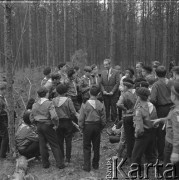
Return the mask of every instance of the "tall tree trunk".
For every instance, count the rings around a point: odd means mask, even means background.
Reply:
[[[68,61],[67,60],[67,55],[66,52],[67,54],[66,48],[67,43],[66,45],[67,42],[67,7],[65,6],[67,6],[65,1],[63,1],[64,13],[64,62]]]
[[[31,12],[31,5],[29,2],[29,60],[30,66],[31,68],[32,60],[32,25]]]
[[[114,63],[115,53],[115,9],[114,0],[111,1],[112,5],[112,9],[111,20],[111,25],[110,40],[110,58],[112,62],[113,63]]]
[[[46,56],[47,60],[47,66],[50,66],[51,64],[51,46],[50,39],[51,41],[50,34],[50,25],[51,27],[50,22],[50,15],[49,8],[50,10],[49,6],[51,5],[47,4],[46,11],[46,46],[47,50],[46,48],[47,58]]]
[[[13,65],[12,46],[12,11],[11,0],[6,0],[5,8],[4,27],[4,32],[5,54],[6,65],[7,87],[7,93],[8,111],[8,125],[9,141],[10,151],[11,157],[15,151],[15,135],[14,116],[14,106],[13,87],[13,82],[12,84],[13,78],[13,72],[12,74],[13,69]]]

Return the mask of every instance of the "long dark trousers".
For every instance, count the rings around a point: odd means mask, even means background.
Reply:
[[[42,160],[43,166],[48,166],[49,164],[49,155],[47,145],[48,142],[52,150],[54,157],[56,161],[57,167],[63,166],[64,165],[64,161],[62,153],[58,142],[56,133],[54,129],[53,130],[53,125],[50,125],[42,123],[37,123],[37,130],[39,137],[40,152]]]
[[[135,130],[133,124],[133,116],[128,116],[130,117],[123,117],[123,121],[124,131],[126,139],[127,150],[127,154],[128,158],[131,158],[134,145],[135,138],[134,136],[134,132]]]
[[[143,155],[144,153],[145,155],[146,160],[148,163],[155,163],[155,161],[153,162],[152,157],[151,159],[153,150],[154,134],[153,136],[154,129],[149,129],[151,130],[145,130],[144,134],[141,136],[137,138],[135,138],[135,142],[132,154],[132,163],[136,163],[140,165],[141,163],[141,159]]]
[[[9,144],[8,133],[7,133],[2,136],[0,136],[0,158],[6,158],[6,154],[8,150]]]
[[[60,146],[61,151],[64,158],[64,142],[65,140],[66,148],[66,160],[69,162],[71,158],[72,142],[73,127],[72,122],[70,119],[59,119],[59,126],[56,132],[57,132],[58,141]]]
[[[159,126],[160,127],[156,128],[156,144],[158,156],[157,158],[161,161],[163,161],[164,157],[164,153],[165,141],[165,136],[166,132],[164,128],[164,130],[162,130],[163,126],[163,124],[159,124]],[[167,105],[165,106],[161,106],[157,107],[157,114],[158,118],[168,117],[167,116],[170,110],[171,105]]]
[[[110,119],[110,112],[111,114],[111,120],[114,121],[116,120],[117,116],[117,109],[116,104],[118,100],[118,98],[117,94],[115,94],[111,96],[107,95],[105,95],[103,96],[104,100],[104,101],[106,112],[106,118],[108,122]]]
[[[171,169],[171,166],[169,166],[168,168],[165,166],[169,163],[171,163],[170,159],[172,152],[173,147],[172,144],[168,143],[170,142],[165,141],[164,157],[164,169],[162,170],[166,171],[168,169]],[[175,176],[177,176],[178,178],[172,177],[174,178],[170,178],[168,177],[173,175],[170,173],[166,174],[167,178],[166,176],[166,179],[179,179],[179,168],[179,163],[176,163],[175,166]],[[165,173],[162,173],[163,176]]]
[[[39,142],[34,141],[34,142],[31,143],[27,148],[23,150],[19,150],[19,153],[24,156],[28,159],[35,157],[38,157],[40,155]]]
[[[100,144],[101,128],[100,124],[85,124],[85,127],[83,133],[83,142],[84,160],[84,169],[88,171],[92,170],[91,169],[91,143],[92,143],[94,155],[92,163],[93,168],[97,169],[99,167],[100,151]]]

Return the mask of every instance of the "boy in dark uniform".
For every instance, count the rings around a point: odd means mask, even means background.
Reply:
[[[80,86],[79,84],[80,90],[82,94],[83,103],[84,103],[90,98],[89,91],[91,84],[92,86],[91,76],[91,72],[92,70],[90,66],[86,66],[84,69],[85,74],[81,79]]]
[[[5,97],[4,97],[6,93],[6,84],[7,86],[6,82],[0,82],[0,158],[6,158],[6,154],[8,149],[8,120],[7,109],[7,105]]]
[[[79,123],[79,127],[82,129],[83,133],[83,141],[84,165],[83,169],[88,172],[91,170],[91,142],[93,146],[94,155],[92,163],[92,165],[94,169],[98,169],[99,168],[100,150],[100,140],[101,130],[105,127],[106,121],[105,109],[104,104],[102,104],[98,99],[97,101],[97,96],[100,91],[100,89],[97,85],[93,85],[90,89],[90,99],[85,103],[87,104],[82,104],[81,111],[80,109]]]
[[[37,91],[39,98],[39,100],[33,105],[32,110],[31,116],[31,120],[35,120],[37,124],[37,130],[39,137],[40,152],[42,159],[43,167],[48,169],[50,165],[49,160],[49,155],[47,145],[47,143],[49,143],[56,161],[56,163],[57,167],[61,169],[65,167],[64,165],[64,161],[61,150],[58,143],[57,136],[55,130],[58,126],[58,117],[53,104],[48,98],[49,94],[47,89],[44,86]]]
[[[151,120],[157,119],[157,116],[156,109],[153,104],[148,101],[149,96],[150,96],[150,90],[144,87],[141,87],[136,90],[136,92],[138,97],[139,103],[135,110],[134,122],[135,132],[135,142],[132,154],[132,163],[136,163],[139,165],[141,165],[141,159],[144,153],[148,164],[149,163],[155,163],[155,159],[151,158],[153,157],[153,146],[155,133],[154,132],[153,123]]]
[[[54,100],[53,98],[53,103],[55,107],[57,114],[59,118],[59,126],[56,131],[57,133],[58,141],[63,155],[64,157],[64,141],[65,139],[66,147],[66,162],[70,163],[71,156],[72,142],[73,126],[72,121],[76,116],[76,112],[73,103],[71,99],[65,96],[67,92],[67,87],[65,84],[61,84],[57,86],[56,90],[58,94],[58,95]]]
[[[173,104],[171,100],[171,92],[170,87],[165,77],[166,77],[166,68],[163,66],[159,66],[156,70],[156,74],[158,79],[153,85],[151,91],[151,100],[150,98],[151,103],[153,103],[156,108],[158,118],[162,118],[167,116],[170,110],[170,108]],[[158,153],[158,159],[161,161],[163,161],[163,155],[165,143],[165,130],[162,129],[164,124],[160,123],[159,126],[156,130],[156,138]]]
[[[134,106],[136,102],[136,97],[134,93],[133,94],[133,89],[134,83],[131,79],[127,78],[126,77],[123,81],[124,90],[119,99],[117,103],[117,106],[123,111],[122,115],[124,131],[126,139],[127,149],[127,155],[130,160],[131,157],[134,144],[134,133],[133,120],[133,116]]]

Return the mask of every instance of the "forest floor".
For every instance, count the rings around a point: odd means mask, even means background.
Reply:
[[[89,173],[82,170],[83,160],[82,138],[78,135],[74,138],[77,139],[73,141],[72,152],[72,161],[65,169],[61,170],[57,169],[55,166],[55,161],[51,153],[50,159],[51,165],[49,169],[43,169],[42,166],[41,162],[37,161],[33,161],[29,163],[29,168],[27,173],[30,173],[38,177],[38,180],[102,180],[106,179],[107,173],[107,163],[109,158],[111,158],[116,155],[116,148],[117,144],[110,144],[108,136],[105,130],[104,130],[101,137],[101,149],[100,166],[99,170],[93,170]],[[15,162],[8,160],[0,161],[0,180],[2,179],[2,174],[6,174],[11,175],[13,174],[15,167]],[[130,167],[128,163],[124,164],[123,168],[126,173],[130,171]],[[118,172],[117,176],[116,180],[118,180],[117,179],[122,180],[126,178],[122,177],[120,173]],[[150,180],[154,180],[155,179],[153,174],[154,172],[150,173],[149,178]]]
[[[107,172],[107,159],[112,157],[112,156],[116,155],[116,144],[110,144],[108,138],[108,136],[105,131],[102,133],[101,142],[101,153],[100,166],[99,170],[92,171],[89,173],[82,170],[83,160],[82,138],[78,133],[74,139],[72,146],[72,161],[65,169],[61,170],[55,167],[55,161],[51,153],[50,159],[51,165],[49,169],[43,169],[42,166],[41,162],[37,161],[33,161],[29,163],[29,166],[28,173],[35,175],[41,180],[79,180],[84,178],[87,179],[97,179],[101,180],[106,178]],[[12,175],[15,168],[15,162],[8,160],[0,161],[0,180],[1,180],[2,174],[6,173],[4,174]]]

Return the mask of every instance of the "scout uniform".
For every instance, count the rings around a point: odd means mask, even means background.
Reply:
[[[57,164],[57,167],[62,168],[64,168],[64,163],[62,153],[59,146],[56,133],[53,127],[53,125],[58,126],[58,117],[56,113],[55,108],[51,101],[50,101],[46,98],[39,98],[39,99],[33,106],[31,115],[31,119],[35,120],[35,121],[37,124],[37,130],[39,137],[40,152],[41,154],[43,166],[44,168],[48,168],[50,164],[49,161],[49,155],[47,146],[47,142],[48,142],[51,148]],[[44,88],[40,88],[39,92],[44,92],[44,90],[47,94],[47,90]]]
[[[8,122],[7,107],[7,103],[5,97],[4,98],[1,94],[0,96],[0,158],[6,158],[6,154],[8,149],[8,141],[9,143],[8,136]],[[0,86],[0,88],[6,88],[6,83],[1,83]]]
[[[72,119],[76,116],[76,112],[72,101],[70,98],[61,96],[59,96],[52,100],[55,107],[57,114],[59,118],[59,126],[56,131],[57,133],[58,141],[64,158],[64,141],[65,139],[66,147],[66,161],[69,162],[70,162],[71,157],[72,141],[73,128]]]
[[[141,159],[144,153],[145,153],[146,160],[150,163],[150,162],[155,163],[155,158],[154,160],[152,156],[154,144],[154,137],[155,135],[152,121],[151,120],[157,119],[156,109],[155,108],[153,104],[147,101],[144,104],[140,103],[138,105],[135,111],[134,121],[135,133],[135,142],[132,154],[132,163],[138,163],[140,166],[141,162]],[[137,94],[139,97],[142,96],[148,98],[150,94],[150,91],[146,88],[142,87],[138,89],[137,90]]]
[[[70,97],[73,102],[74,106],[77,112],[78,111],[80,110],[80,106],[78,102],[78,92],[77,88],[78,88],[76,83],[75,80],[68,80],[67,85],[68,87],[67,96]]]
[[[89,98],[91,99],[87,101],[86,104],[82,104],[81,110],[80,111],[79,122],[79,126],[83,131],[83,141],[84,161],[84,170],[86,171],[90,171],[91,169],[91,142],[93,145],[94,156],[93,158],[92,165],[94,169],[98,169],[99,168],[100,150],[100,139],[101,131],[104,127],[106,123],[105,109],[103,104],[98,100],[95,98]]]
[[[165,78],[159,78],[158,81],[153,84],[151,91],[150,101],[155,105],[157,112],[157,114],[158,118],[162,118],[167,116],[170,110],[170,107],[173,105],[170,97],[171,95],[171,91],[169,86]],[[162,123],[158,125],[160,126],[156,129],[156,139],[158,150],[158,159],[162,161],[163,161],[163,151],[165,144],[165,132],[166,131],[162,130],[163,125]]]
[[[166,133],[165,140],[164,157],[164,170],[167,169],[166,166],[169,163],[171,163],[171,159],[173,159],[178,162],[175,163],[176,173],[176,174],[179,178],[179,105],[176,105],[172,107],[167,118],[166,125]],[[176,88],[172,87],[172,92],[178,96],[179,96],[179,93],[174,89]]]
[[[127,154],[128,158],[131,158],[133,148],[134,144],[134,135],[133,118],[133,113],[134,109],[133,109],[136,102],[136,97],[134,93],[132,88],[134,84],[132,80],[127,78],[126,77],[123,81],[123,85],[127,87],[127,91],[122,93],[117,104],[118,108],[123,110],[122,114],[123,124],[124,131],[126,139],[127,150]]]
[[[91,85],[91,81],[90,77],[88,77],[84,75],[81,79],[80,86],[80,90],[82,94],[82,98],[84,103],[90,98],[89,91]]]
[[[18,150],[20,154],[28,158],[38,157],[40,155],[39,146],[39,139],[37,134],[30,125],[27,124],[23,122],[19,127],[15,135],[16,145]],[[25,122],[25,118],[28,118],[29,122],[30,111],[28,111],[24,114],[23,119]]]

